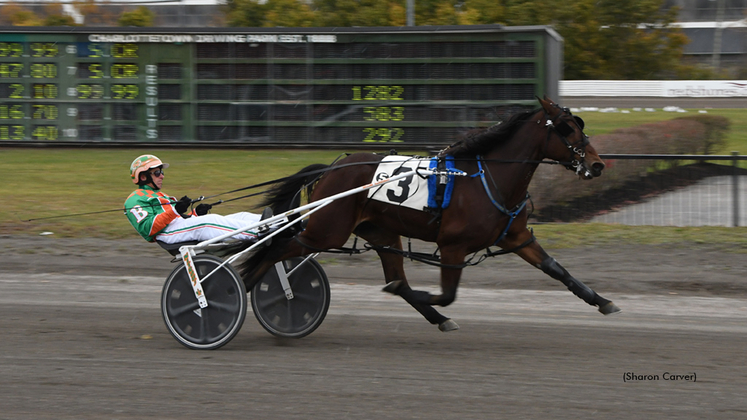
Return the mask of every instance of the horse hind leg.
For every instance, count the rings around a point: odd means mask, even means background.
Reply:
[[[461,274],[461,268],[448,267],[452,265],[457,266],[463,261],[464,254],[450,252],[446,249],[442,249],[442,262],[445,266],[441,267],[441,282],[442,294],[438,295],[433,295],[427,292],[414,290],[405,285],[399,285],[394,282],[387,285],[384,290],[401,296],[414,307],[436,312],[432,305],[448,306],[456,299],[456,292]],[[439,323],[439,329],[445,332],[460,329],[457,323],[450,319],[445,319]]]
[[[450,318],[445,317],[429,304],[422,301],[429,299],[431,295],[426,292],[413,290],[405,280],[396,280],[388,283],[383,290],[401,297],[422,315],[432,324],[437,325],[440,331],[445,332],[453,331],[459,329],[459,325]]]
[[[377,252],[384,272],[386,285],[383,290],[389,293],[400,296],[424,317],[430,323],[438,326],[441,331],[446,332],[455,330],[459,328],[455,322],[440,313],[430,305],[422,303],[423,297],[419,295],[426,292],[413,291],[406,278],[403,265],[403,255],[380,248]],[[402,250],[401,239],[399,235],[391,232],[387,232],[371,224],[364,223],[355,228],[355,234],[372,244],[380,246],[387,246],[397,249]]]

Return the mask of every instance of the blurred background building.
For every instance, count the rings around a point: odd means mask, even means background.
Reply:
[[[722,70],[727,77],[737,79],[747,79],[747,26],[746,22],[747,0],[665,0],[663,8],[679,7],[678,23],[690,40],[684,51],[687,60],[696,63]],[[179,1],[167,0],[83,0],[74,4],[72,0],[55,1],[43,0],[0,0],[0,5],[15,3],[36,12],[42,12],[49,3],[62,3],[64,12],[72,17],[80,24],[87,26],[113,26],[111,17],[144,5],[155,14],[153,23],[155,27],[194,28],[219,27],[226,26],[222,6],[223,0],[183,0]],[[76,9],[87,3],[96,5],[82,14]]]
[[[747,64],[747,51],[745,39],[747,32],[747,25],[745,21],[747,10],[747,0],[667,0],[664,7],[679,7],[679,24],[691,42],[685,47],[685,55],[692,61],[703,64],[709,64],[716,68],[724,69],[733,77],[741,79],[747,78],[747,73],[744,69]]]

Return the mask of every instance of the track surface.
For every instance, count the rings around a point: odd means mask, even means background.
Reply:
[[[615,317],[602,316],[541,273],[512,256],[468,269],[457,302],[442,311],[459,322],[461,330],[446,334],[429,325],[401,300],[380,292],[380,271],[372,255],[321,259],[333,283],[331,311],[320,329],[302,340],[280,340],[264,332],[249,313],[241,333],[220,351],[190,351],[180,346],[167,332],[158,309],[161,286],[171,267],[164,252],[138,242],[69,241],[46,238],[0,237],[3,262],[0,272],[0,373],[0,419],[183,419],[187,418],[332,419],[456,419],[539,418],[670,419],[741,418],[747,413],[747,369],[743,352],[747,344],[747,294],[743,280],[745,256],[705,248],[586,249],[566,250],[552,253],[571,271],[625,310]],[[435,285],[433,268],[418,265],[409,269],[414,285],[427,289]],[[625,381],[628,373],[659,379]],[[666,380],[672,375],[690,375],[690,380]]]

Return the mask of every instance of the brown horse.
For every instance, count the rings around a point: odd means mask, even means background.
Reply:
[[[433,324],[438,324],[442,332],[457,329],[459,325],[434,310],[433,305],[447,306],[455,300],[462,269],[466,256],[494,245],[517,254],[533,266],[560,281],[574,294],[606,315],[620,311],[611,301],[603,298],[571,275],[542,249],[527,226],[527,188],[540,161],[546,158],[561,162],[585,180],[602,175],[604,164],[583,132],[583,121],[549,99],[539,99],[542,108],[514,115],[508,120],[488,128],[471,132],[464,139],[440,152],[440,156],[453,156],[456,168],[471,175],[455,177],[451,202],[436,221],[433,214],[366,198],[365,192],[338,199],[310,216],[306,228],[293,237],[277,240],[264,252],[245,262],[240,268],[248,289],[276,262],[292,257],[342,247],[353,233],[369,242],[377,251],[382,263],[386,282],[385,291],[401,296]],[[266,201],[277,213],[298,205],[291,200],[306,186],[310,193],[311,202],[370,183],[382,155],[355,153],[334,164],[313,185],[317,176],[302,176],[313,168],[317,174],[324,165],[313,165],[271,190]],[[402,250],[401,235],[436,243],[440,249],[441,277],[441,295],[411,289],[405,277],[402,254],[391,250]]]

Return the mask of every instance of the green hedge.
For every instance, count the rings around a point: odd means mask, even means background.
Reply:
[[[700,114],[632,127],[619,129],[607,134],[591,137],[591,144],[599,154],[705,154],[724,145],[730,122],[725,117]],[[580,197],[597,195],[604,191],[618,187],[631,180],[639,178],[659,169],[664,169],[682,163],[677,161],[633,160],[609,160],[602,176],[588,181],[579,180],[573,173],[555,165],[541,165],[528,189],[538,212],[544,207],[563,204]]]

